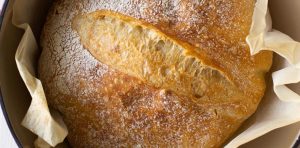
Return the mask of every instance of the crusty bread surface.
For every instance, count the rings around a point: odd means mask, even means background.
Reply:
[[[69,130],[68,141],[74,147],[195,147],[220,147],[240,126],[246,119],[254,113],[265,91],[265,82],[264,77],[272,63],[272,53],[267,51],[251,56],[248,46],[245,41],[250,29],[255,0],[167,0],[163,1],[139,0],[56,0],[50,10],[41,38],[42,53],[39,62],[38,72],[46,93],[47,100],[52,107],[60,111]]]

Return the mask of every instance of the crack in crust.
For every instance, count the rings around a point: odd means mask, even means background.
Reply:
[[[236,96],[240,95],[238,90],[222,71],[216,69],[212,63],[201,56],[201,52],[195,53],[193,47],[187,44],[183,44],[170,38],[149,24],[136,20],[135,19],[115,12],[101,10],[89,14],[76,16],[73,20],[72,26],[78,33],[85,48],[89,50],[94,57],[103,63],[126,74],[136,77],[155,87],[174,91],[176,94],[190,98],[196,102],[198,99],[207,100],[203,97],[217,98],[221,101],[223,100],[218,96],[224,92],[234,92]]]

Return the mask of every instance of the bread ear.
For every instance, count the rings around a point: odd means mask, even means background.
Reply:
[[[128,16],[109,11],[102,10],[88,14],[76,16],[73,20],[73,27],[78,33],[81,39],[81,42],[85,48],[89,50],[94,57],[103,63],[126,74],[136,77],[156,87],[173,91],[180,95],[186,96],[190,98],[198,99],[207,95],[206,93],[211,91],[210,89],[217,84],[224,87],[235,87],[222,71],[210,65],[208,61],[201,57],[201,50],[194,50],[192,46],[175,40],[167,36],[151,25]]]

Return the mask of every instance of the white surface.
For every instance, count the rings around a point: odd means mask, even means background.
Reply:
[[[4,0],[0,0],[0,14],[2,12],[2,8],[4,4]]]
[[[18,148],[18,147],[15,142],[6,123],[6,121],[3,114],[1,107],[0,109],[0,147],[5,148]]]

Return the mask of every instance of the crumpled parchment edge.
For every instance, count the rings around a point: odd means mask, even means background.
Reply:
[[[263,50],[267,50],[274,51],[288,61],[290,65],[280,70],[276,71],[272,73],[273,85],[273,89],[278,99],[270,101],[271,104],[263,106],[266,107],[258,111],[260,114],[256,117],[256,121],[249,127],[237,136],[226,145],[225,148],[235,148],[269,132],[275,129],[295,123],[300,121],[300,115],[298,115],[300,106],[300,96],[285,85],[290,84],[299,83],[300,79],[300,43],[295,41],[288,36],[272,28],[272,23],[270,14],[268,8],[268,0],[257,0],[253,16],[251,29],[249,34],[246,39],[247,42],[250,47],[250,51],[252,55],[253,55]],[[262,119],[264,118],[271,118],[269,119]],[[261,116],[262,113],[265,116]]]
[[[41,81],[36,78],[34,63],[36,57],[39,50],[34,36],[29,24],[26,23],[20,24],[15,20],[15,15],[13,15],[12,22],[14,25],[24,30],[25,30],[16,52],[15,57],[16,64],[20,74],[32,98],[30,106],[21,124],[39,137],[36,141],[37,145],[41,145],[39,138],[43,139],[46,142],[51,146],[55,146],[60,143],[63,142],[68,133],[68,130],[61,117],[57,115],[55,116],[51,115],[48,106],[46,98]],[[13,12],[14,10],[15,4],[13,7]]]
[[[253,20],[250,32],[246,39],[247,42],[250,47],[251,54],[253,55],[257,53],[262,50],[270,50],[275,52],[285,58],[291,65],[281,70],[274,72],[272,75],[274,86],[274,90],[277,96],[283,101],[292,102],[296,102],[300,103],[300,96],[296,93],[284,85],[295,83],[300,83],[300,43],[295,41],[291,38],[283,33],[272,28],[272,24],[271,17],[268,10],[268,0],[258,0],[256,4],[255,9],[253,16]]]

